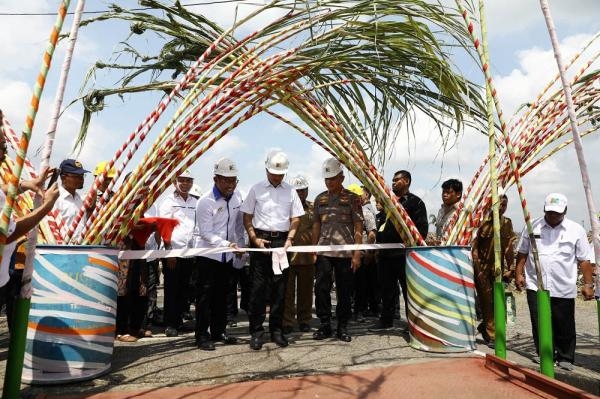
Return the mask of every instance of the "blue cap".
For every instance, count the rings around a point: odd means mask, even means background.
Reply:
[[[84,173],[89,173],[90,171],[83,169],[82,164],[78,160],[72,159],[66,159],[61,162],[59,169],[60,168],[60,174],[67,173],[81,175],[86,174]]]

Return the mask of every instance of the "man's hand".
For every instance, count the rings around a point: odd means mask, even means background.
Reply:
[[[589,286],[590,285],[584,285],[581,290],[582,296],[583,296],[585,300],[590,300],[594,299],[594,288]]]
[[[256,238],[254,242],[255,246],[258,248],[270,248],[271,241],[264,239],[260,238]]]
[[[245,251],[242,249],[240,249],[237,243],[230,243],[228,246],[236,251],[234,253],[237,258],[241,258],[242,255]]]
[[[525,287],[525,277],[521,274],[517,274],[519,275],[515,275],[515,285],[517,290],[520,291]]]
[[[50,177],[55,169],[51,168],[45,168],[36,179],[26,180],[21,181],[20,186],[23,190],[30,190],[34,192],[39,196],[44,197],[44,184],[46,180]]]
[[[508,270],[506,271],[505,271],[502,277],[503,281],[507,283],[510,283],[513,277],[514,270]]]

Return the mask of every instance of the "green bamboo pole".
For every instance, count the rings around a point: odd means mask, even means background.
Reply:
[[[551,378],[554,378],[554,359],[553,338],[551,316],[550,296],[549,291],[538,289],[537,294],[538,329],[540,364],[540,369],[541,373]]]
[[[24,356],[28,323],[29,310],[31,300],[28,298],[18,298],[15,303],[13,325],[10,332],[10,344],[8,354],[2,399],[16,399],[20,397],[20,390],[22,371],[24,360]]]
[[[488,127],[489,149],[488,157],[489,159],[489,172],[491,184],[493,229],[494,261],[494,273],[495,277],[494,290],[494,309],[495,329],[496,333],[494,338],[495,342],[495,354],[502,359],[506,359],[506,341],[505,337],[506,325],[506,313],[504,297],[504,290],[501,281],[501,248],[498,179],[494,117],[494,108],[492,92],[490,81],[486,79],[486,95]],[[480,0],[479,5],[480,19],[482,35],[482,47],[485,65],[490,65],[489,54],[487,44],[487,28],[484,9],[484,2]]]
[[[500,281],[496,281],[494,284],[494,309],[495,331],[495,355],[503,359],[506,359],[506,303],[504,284]]]

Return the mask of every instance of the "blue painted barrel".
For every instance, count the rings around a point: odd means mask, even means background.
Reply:
[[[406,266],[408,290],[410,345],[418,350],[447,353],[472,351],[476,348],[475,339],[475,325],[476,321],[475,304],[475,287],[471,253],[470,247],[460,246],[445,246],[443,247],[415,247],[407,248],[406,257]]]
[[[55,384],[91,379],[110,370],[114,343],[116,316],[118,263],[117,250],[98,246],[37,246],[32,284],[33,292],[29,316],[22,382],[34,384]]]

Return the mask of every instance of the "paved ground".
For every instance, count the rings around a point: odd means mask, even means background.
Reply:
[[[423,352],[410,348],[408,336],[402,334],[403,322],[397,322],[397,328],[384,334],[370,333],[367,328],[374,322],[352,324],[350,330],[354,337],[352,343],[343,343],[335,340],[315,341],[311,339],[312,333],[292,333],[293,342],[288,348],[280,349],[270,342],[260,351],[253,351],[248,348],[247,322],[242,311],[238,326],[230,330],[240,341],[238,345],[230,346],[218,345],[215,352],[196,350],[192,332],[176,338],[167,338],[157,330],[154,338],[146,338],[132,344],[116,343],[111,372],[92,381],[52,386],[23,386],[23,397],[47,397],[55,395],[82,395],[89,397],[100,392],[155,391],[162,388],[200,386],[210,391],[222,389],[224,384],[247,382],[248,398],[261,385],[260,381],[301,377],[295,385],[291,385],[289,397],[318,397],[310,389],[305,392],[303,387],[315,387],[323,379],[330,381],[324,374],[347,373],[354,380],[376,383],[382,377],[359,377],[363,372],[378,376],[388,375],[399,376],[385,381],[403,380],[405,376],[419,376],[427,383],[420,388],[415,378],[405,378],[407,385],[425,392],[448,372],[435,371],[424,363],[448,359],[481,358],[482,353],[494,353],[478,339],[478,352],[449,355]],[[556,371],[556,378],[594,394],[600,394],[600,350],[596,303],[577,301],[577,320],[578,336],[575,372]],[[533,369],[538,367],[530,361],[533,346],[524,294],[517,294],[517,322],[508,326],[508,360]],[[473,387],[472,378],[451,378],[458,383],[453,390],[444,390],[445,397],[461,397]],[[0,374],[3,379],[7,352],[7,333],[5,324],[0,324]],[[333,397],[368,397],[369,392],[353,391],[350,385],[335,388],[335,378],[325,385],[353,395]],[[204,387],[210,384],[221,384],[210,387]],[[401,367],[411,366],[410,370]],[[174,397],[166,394],[161,397]]]

